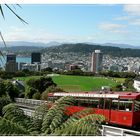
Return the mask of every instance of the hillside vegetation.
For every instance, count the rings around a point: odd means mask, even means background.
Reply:
[[[38,51],[44,53],[70,53],[83,54],[88,55],[94,51],[94,50],[99,49],[105,54],[112,55],[110,56],[127,57],[140,57],[140,49],[139,49],[121,48],[112,46],[102,45],[87,44],[83,43],[78,43],[74,44],[63,44],[55,46],[47,47],[49,46],[44,47],[38,46],[14,46],[6,48],[2,47],[1,50],[4,51],[9,50],[11,52],[19,55],[30,56],[31,52]],[[28,53],[27,51],[28,49]]]
[[[93,45],[81,43],[76,43],[78,44],[64,44],[57,46],[49,47],[41,50],[43,51],[40,52],[45,53],[43,52],[48,53],[64,53],[68,52],[67,53],[71,52],[81,54],[85,54],[89,55],[88,54],[93,52],[94,50],[99,49],[105,54],[112,55],[110,56],[127,57],[140,57],[140,49],[135,49],[125,48],[113,47],[109,46]]]

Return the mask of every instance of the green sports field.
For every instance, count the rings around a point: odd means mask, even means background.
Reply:
[[[58,86],[59,87],[65,90],[66,91],[70,92],[71,90],[71,92],[82,91],[93,91],[101,89],[102,86],[108,86],[112,87],[116,85],[121,81],[122,83],[124,79],[115,79],[115,80],[111,78],[99,77],[82,76],[72,76],[64,75],[61,75],[57,76],[53,76],[52,78],[53,80]],[[31,78],[39,78],[39,76],[34,76],[30,77],[21,77],[17,79],[21,80],[25,81],[25,82]]]

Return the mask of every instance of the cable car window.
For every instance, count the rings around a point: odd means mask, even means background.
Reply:
[[[120,100],[119,103],[119,110],[124,111],[132,111],[132,105],[133,101],[127,100]]]
[[[99,101],[100,100],[95,98],[93,99],[89,99],[89,107],[94,108],[98,108]]]
[[[75,106],[78,106],[79,99],[77,98],[75,98]]]
[[[88,103],[84,101],[82,101],[79,105],[83,107],[88,107]]]
[[[118,110],[118,100],[112,99],[111,109],[114,110]]]
[[[78,106],[87,107],[88,107],[88,100],[86,99],[81,98],[77,99],[78,101]]]
[[[102,109],[104,108],[104,98],[100,98],[99,101],[99,108]]]
[[[125,109],[125,103],[121,102],[119,104],[119,110],[120,110],[124,111]]]
[[[125,106],[125,111],[132,111],[132,103],[127,103]]]
[[[55,97],[54,95],[53,100],[54,103],[56,100],[60,98],[61,97]]]
[[[48,101],[54,102],[60,98],[62,97],[51,96],[53,97],[48,97]]]
[[[97,108],[98,106],[99,99],[93,98],[95,99],[91,98],[84,98],[80,97],[82,98],[76,98],[76,104],[74,105],[85,107],[93,108]]]
[[[111,103],[111,99],[105,99],[105,109],[110,109]]]
[[[134,111],[137,112],[135,111],[140,111],[140,101],[135,101]]]
[[[79,97],[80,98],[76,98],[77,102],[76,103],[77,106],[81,106],[83,99]]]
[[[48,97],[48,101],[53,101],[53,97]]]

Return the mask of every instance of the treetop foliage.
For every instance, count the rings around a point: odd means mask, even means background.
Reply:
[[[25,116],[23,111],[13,103],[6,105],[3,109],[3,117],[0,117],[0,135],[28,135],[45,135],[43,136],[50,135],[66,135],[70,136],[75,135],[81,136],[85,135],[89,136],[93,135],[101,135],[100,129],[101,125],[101,123],[106,119],[101,115],[94,114],[94,111],[91,109],[86,109],[79,112],[75,113],[71,116],[67,115],[65,112],[66,107],[70,105],[74,105],[75,103],[74,99],[71,97],[62,97],[54,103],[54,105],[49,109],[47,104],[43,104],[39,107],[37,107],[33,116],[29,117]]]
[[[56,86],[56,85],[53,81],[51,77],[42,77],[38,79],[31,79],[27,81],[27,85],[38,90],[40,94],[41,93],[44,92],[48,87],[54,85],[52,86]]]

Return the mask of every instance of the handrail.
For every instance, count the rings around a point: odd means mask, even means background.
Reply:
[[[112,136],[114,134],[115,135],[126,136],[128,134],[129,135],[136,136],[140,136],[140,132],[128,129],[120,128],[111,126],[103,125],[102,126],[103,130],[102,128],[102,135],[107,135],[107,133],[112,133]],[[118,133],[114,131],[116,131],[120,132]]]
[[[41,100],[30,99],[20,98],[15,98],[16,103],[28,104],[35,105],[40,105],[44,103],[47,103],[47,101]]]

